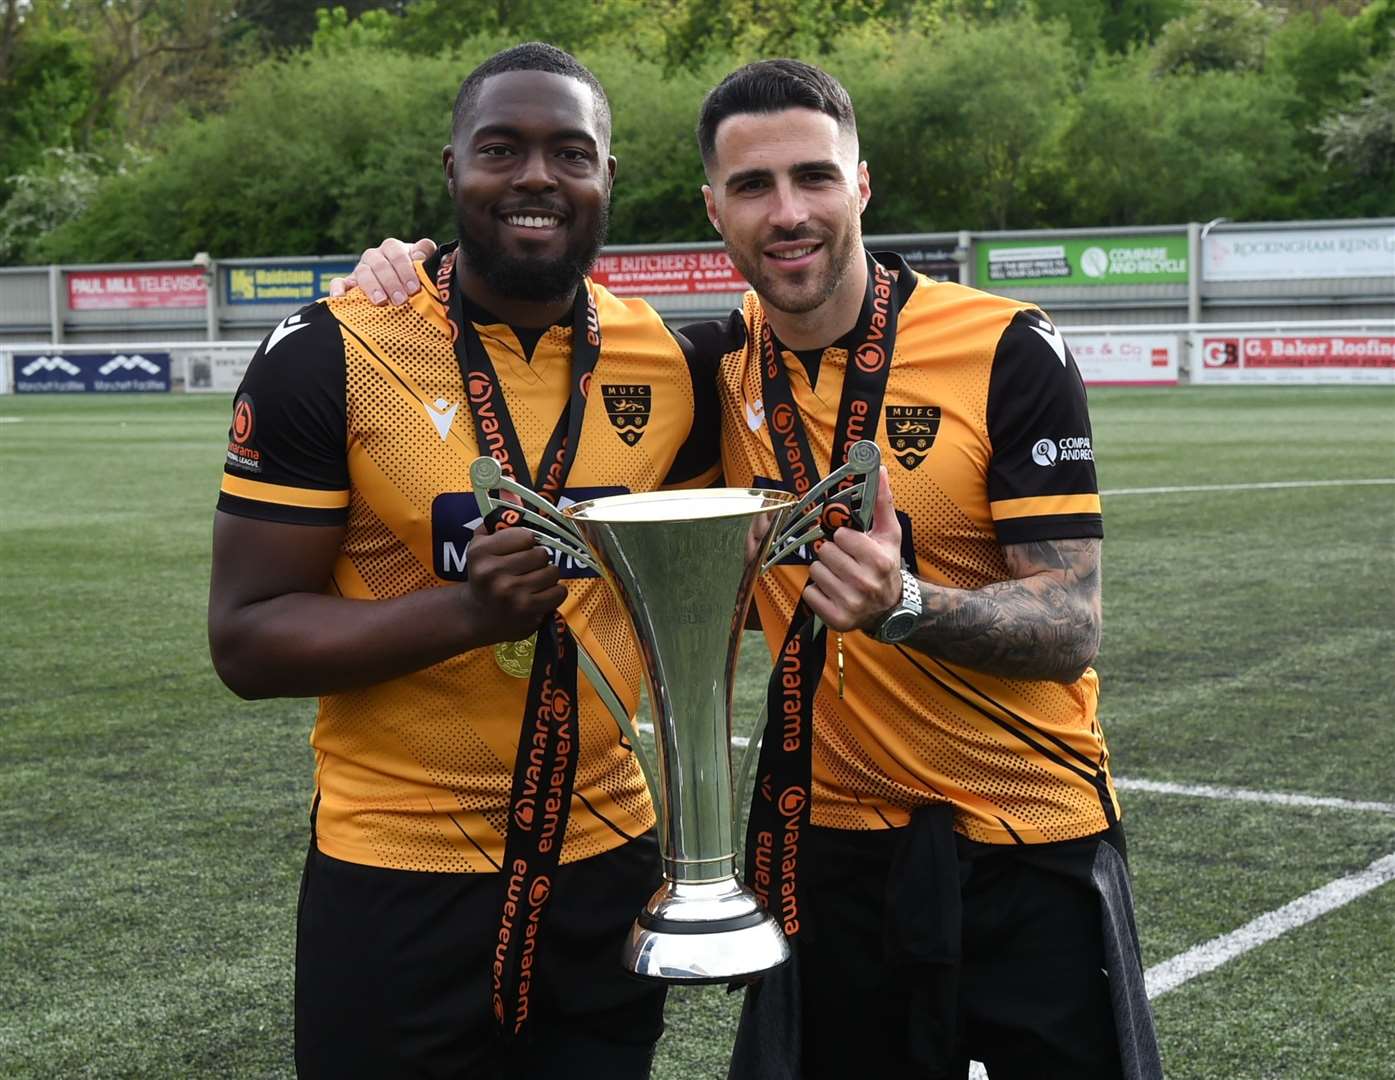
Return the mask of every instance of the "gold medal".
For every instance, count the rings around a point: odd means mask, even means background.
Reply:
[[[506,674],[514,678],[527,679],[530,675],[536,647],[537,636],[536,632],[525,639],[497,643],[494,648],[496,664]]]

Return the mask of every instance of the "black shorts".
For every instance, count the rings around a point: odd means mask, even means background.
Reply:
[[[654,1045],[663,1030],[664,987],[632,978],[620,966],[621,947],[630,926],[661,880],[657,843],[651,834],[604,854],[561,866],[542,927],[529,1024],[517,1039],[504,1040],[491,1013],[491,968],[502,903],[503,875],[390,870],[335,860],[311,846],[302,883],[296,945],[295,1051],[300,1078],[529,1078],[600,1076],[638,1080],[648,1076]]]
[[[944,984],[942,1009],[927,1007],[928,968],[908,969],[899,962],[888,936],[889,898],[898,888],[891,872],[902,830],[858,832],[809,827],[800,867],[800,930],[790,975],[772,974],[744,1010],[733,1077],[781,1076],[779,1045],[759,1041],[759,1030],[783,1027],[799,1049],[803,1080],[857,1077],[965,1078],[972,1059],[984,1062],[991,1080],[1118,1080],[1122,1073],[1106,968],[1099,896],[1087,882],[1051,869],[1051,848],[1067,856],[1066,845],[1042,845],[1030,861],[1017,856],[1017,848],[993,849],[958,839],[957,867],[962,920],[957,978]],[[914,1047],[928,1038],[935,1043],[936,1068]],[[1076,853],[1101,841],[1094,837],[1072,843]],[[1122,849],[1122,833],[1116,828],[1106,835]],[[935,906],[935,896],[924,895],[923,904]]]

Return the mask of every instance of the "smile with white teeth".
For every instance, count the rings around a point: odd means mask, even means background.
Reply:
[[[804,257],[816,250],[817,245],[810,245],[797,249],[776,253],[770,253],[771,257],[784,260],[792,260]]]
[[[540,216],[536,215],[512,214],[504,216],[505,223],[515,226],[529,228],[550,228],[558,226],[562,220],[558,217],[547,215]]]

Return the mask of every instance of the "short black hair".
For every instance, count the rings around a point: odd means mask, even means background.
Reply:
[[[560,75],[578,80],[591,90],[596,105],[596,117],[603,143],[608,147],[611,136],[611,109],[605,90],[594,74],[572,55],[547,43],[534,41],[525,43],[500,51],[484,61],[469,74],[460,87],[453,110],[452,134],[459,131],[476,103],[483,83],[491,76],[514,71],[538,71]]]
[[[729,116],[746,113],[773,113],[792,108],[804,108],[823,113],[833,118],[842,131],[856,133],[855,114],[850,96],[836,78],[819,68],[795,59],[782,58],[759,61],[744,66],[731,73],[706,95],[702,105],[697,131],[700,151],[705,165],[710,163],[714,153],[717,128]]]

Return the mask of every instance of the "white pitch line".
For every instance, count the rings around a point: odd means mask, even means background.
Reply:
[[[23,422],[24,417],[14,416],[0,416],[0,423],[16,423]]]
[[[1148,998],[1154,999],[1254,949],[1351,902],[1395,878],[1395,853],[1379,859],[1363,870],[1323,886],[1273,911],[1261,915],[1242,927],[1186,951],[1145,971]],[[1191,785],[1115,777],[1115,787],[1125,790],[1281,805],[1395,813],[1395,804],[1251,790],[1207,785]],[[972,1061],[968,1080],[990,1080],[983,1064]],[[749,739],[737,736],[731,740],[733,746],[747,746]],[[652,724],[638,724],[638,730],[653,735]]]
[[[1336,798],[1208,785],[1193,785],[1115,776],[1114,783],[1119,790],[1258,803],[1262,804],[1395,814],[1395,804],[1376,801],[1359,801]],[[746,747],[750,741],[747,737],[733,736],[730,745],[740,748]],[[636,726],[640,732],[652,735],[654,730],[652,724],[642,723]]]
[[[1212,971],[1245,953],[1350,902],[1395,879],[1395,853],[1377,860],[1363,870],[1331,882],[1275,910],[1262,915],[1234,931],[1192,948],[1147,970],[1145,976],[1149,999],[1155,999],[1194,978]]]
[[[1262,791],[1211,785],[1192,785],[1115,776],[1115,786],[1122,790],[1288,806],[1322,808],[1395,814],[1395,803],[1349,800],[1338,798]]]
[[[1262,482],[1202,485],[1161,486],[1102,490],[1099,495],[1106,497],[1179,493],[1240,491],[1280,489],[1385,485],[1395,484],[1395,478],[1370,478],[1365,479]]]

